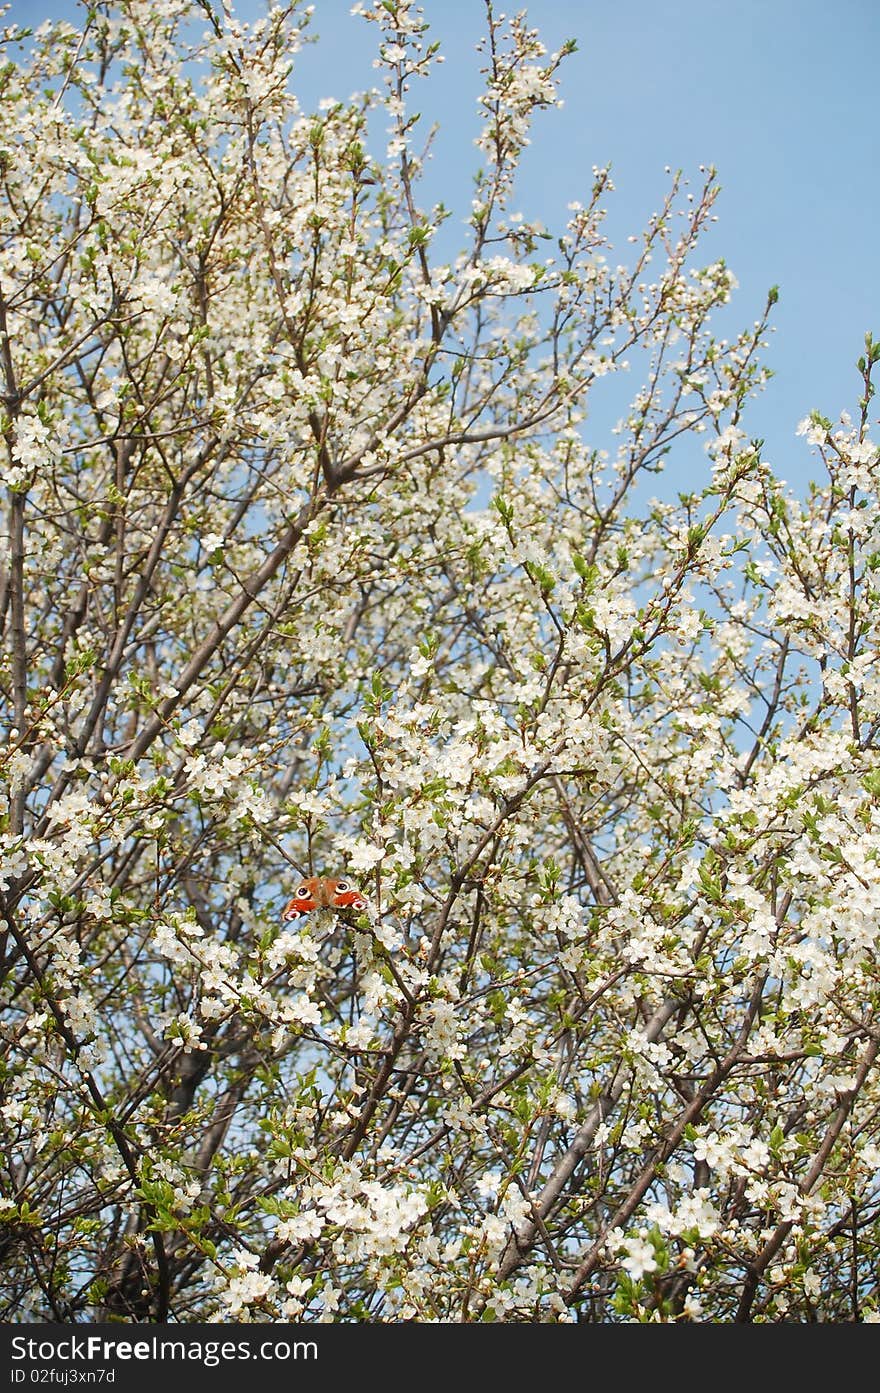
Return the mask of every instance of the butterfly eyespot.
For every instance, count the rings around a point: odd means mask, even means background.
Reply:
[[[310,894],[309,886],[303,883],[295,892],[295,898],[308,898]]]
[[[341,892],[343,893],[349,890],[350,886],[348,881],[341,880],[337,882],[336,888],[337,892]]]

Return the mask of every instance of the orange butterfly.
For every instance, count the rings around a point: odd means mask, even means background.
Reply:
[[[362,910],[366,908],[367,901],[347,880],[321,877],[311,877],[302,882],[284,908],[281,917],[285,921],[294,921],[306,914],[319,908],[351,908]]]

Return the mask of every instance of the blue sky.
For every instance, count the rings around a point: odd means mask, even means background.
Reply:
[[[876,268],[880,207],[876,70],[880,54],[880,4],[872,0],[632,0],[613,5],[604,0],[533,0],[526,10],[551,50],[571,36],[579,45],[562,69],[564,108],[539,118],[523,168],[519,206],[552,228],[564,222],[567,202],[585,195],[593,166],[610,164],[616,188],[608,216],[618,261],[628,260],[627,234],[638,233],[661,199],[668,180],[663,167],[681,168],[698,185],[700,164],[715,164],[723,190],[703,260],[723,256],[740,282],[725,332],[747,324],[760,315],[771,284],[781,289],[766,360],[777,374],[744,423],[748,433],[765,437],[765,454],[780,475],[800,491],[813,468],[805,442],[794,438],[796,423],[814,407],[835,419],[843,407],[854,411],[859,385],[854,366],[869,328],[880,338],[880,279]],[[423,202],[440,198],[463,220],[469,201],[480,62],[473,47],[481,31],[483,0],[423,0],[424,13],[447,56],[445,67],[416,100],[427,118],[441,123]],[[377,80],[371,64],[376,28],[350,15],[350,0],[316,0],[313,27],[323,41],[301,57],[301,98],[345,97]],[[13,0],[6,20],[26,24],[78,13],[72,0]],[[262,12],[263,0],[241,0],[237,11],[246,19]],[[880,394],[871,418],[880,414]]]

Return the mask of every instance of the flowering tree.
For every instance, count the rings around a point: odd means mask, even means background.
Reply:
[[[410,92],[442,57],[410,0],[375,0],[379,88],[307,113],[295,95],[308,12],[289,0],[249,27],[211,0],[114,0],[28,38],[5,33],[1,120],[0,370],[6,519],[2,572],[2,701],[8,712],[2,847],[2,1316],[4,1320],[843,1321],[875,1319],[880,1183],[876,936],[880,923],[877,449],[866,436],[877,347],[868,336],[856,417],[804,422],[822,480],[797,499],[779,482],[743,425],[769,314],[729,339],[712,328],[735,283],[725,264],[698,256],[718,190],[711,170],[692,194],[678,177],[624,266],[611,263],[601,225],[612,182],[600,167],[558,236],[517,216],[513,180],[537,110],[556,104],[559,63],[524,21],[486,13],[479,153],[465,246],[444,258],[445,210],[417,201],[425,151]],[[308,875],[347,876],[368,903],[281,919],[282,908]],[[687,460],[693,486],[669,502],[641,488],[670,458]],[[613,408],[619,425],[600,442],[591,416]]]

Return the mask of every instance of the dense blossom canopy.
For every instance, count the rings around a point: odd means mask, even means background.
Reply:
[[[793,497],[748,433],[748,399],[768,378],[760,356],[776,291],[743,333],[721,337],[736,282],[724,262],[700,257],[717,192],[714,171],[670,179],[669,197],[619,265],[602,232],[612,179],[600,166],[554,232],[518,215],[514,177],[536,113],[557,103],[560,64],[525,21],[487,11],[473,197],[458,253],[447,210],[418,201],[426,138],[417,91],[442,56],[410,0],[363,4],[379,55],[369,91],[307,112],[296,99],[310,10],[286,0],[248,26],[217,0],[103,0],[70,25],[4,35],[0,111],[0,412],[5,512],[0,598],[3,764],[0,1202],[4,1320],[525,1321],[878,1320],[877,963],[880,893],[877,447],[867,437],[876,347],[868,336],[854,417],[804,420],[819,482]],[[368,908],[320,907],[287,924],[280,913],[305,876],[347,878]],[[661,471],[684,460],[691,486],[669,496]]]

